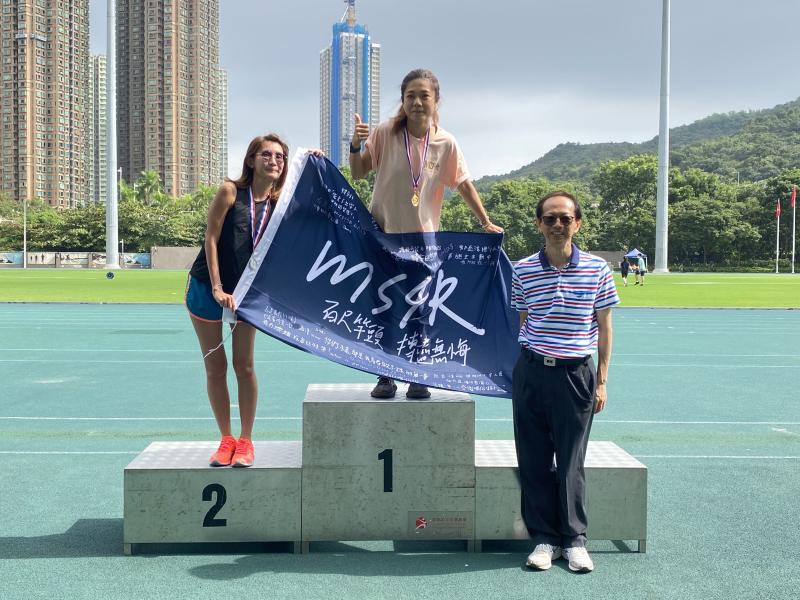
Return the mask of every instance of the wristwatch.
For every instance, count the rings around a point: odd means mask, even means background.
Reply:
[[[357,147],[353,146],[352,141],[350,144],[350,153],[353,154],[359,153],[361,152],[361,148],[360,145]]]

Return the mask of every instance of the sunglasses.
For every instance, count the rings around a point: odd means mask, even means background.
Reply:
[[[547,226],[551,226],[555,225],[557,221],[560,221],[563,226],[569,226],[574,220],[575,222],[575,217],[571,215],[562,215],[558,216],[546,215],[541,218],[542,222]]]
[[[283,163],[286,158],[285,154],[278,152],[274,153],[270,151],[263,151],[257,154],[263,159],[268,161],[274,158],[277,163]]]

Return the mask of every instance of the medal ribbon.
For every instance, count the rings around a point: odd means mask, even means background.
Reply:
[[[265,231],[265,226],[271,210],[271,203],[269,197],[265,200],[266,204],[258,227],[256,229],[256,217],[255,202],[253,196],[252,187],[250,187],[250,204],[251,226],[251,231],[253,247],[254,251],[258,242],[259,242]]]
[[[412,185],[415,195],[419,189],[419,182],[423,173],[429,144],[430,134],[430,126],[425,135],[424,142],[424,146],[420,168],[418,176],[414,176],[409,136],[407,128],[404,128],[404,138],[406,153],[409,165]]]

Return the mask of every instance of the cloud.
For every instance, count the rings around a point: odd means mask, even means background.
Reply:
[[[621,99],[616,97],[588,98],[574,91],[555,91],[529,95],[479,94],[459,96],[441,107],[442,125],[458,139],[474,179],[485,175],[506,173],[531,162],[562,142],[589,143],[615,141],[642,141],[656,135],[658,127],[658,97]]]
[[[383,0],[357,0],[358,20],[367,25],[374,41],[381,44],[381,106],[383,119],[395,112],[401,79],[412,67],[431,67],[442,83],[442,124],[459,138],[474,177],[516,170],[561,142],[641,141],[657,134],[660,77],[661,3],[638,0],[585,1],[495,0],[490,4],[457,0],[408,0],[398,4]],[[253,0],[221,0],[221,59],[229,77],[229,141],[231,169],[238,170],[246,143],[263,128],[283,133],[293,147],[319,145],[319,51],[330,42],[331,25],[339,19],[345,7],[340,1],[298,0],[276,3]],[[700,2],[672,2],[671,126],[684,124],[716,112],[764,108],[792,100],[800,94],[794,75],[800,62],[800,47],[788,24],[800,21],[800,3],[796,0],[764,0],[734,4],[727,0],[704,0]],[[92,52],[105,52],[105,0],[91,0]]]

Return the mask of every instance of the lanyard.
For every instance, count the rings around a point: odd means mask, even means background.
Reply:
[[[415,176],[414,174],[408,130],[404,127],[404,140],[407,158],[408,160],[412,186],[413,190],[413,194],[411,200],[412,206],[419,206],[419,183],[423,173],[429,145],[430,133],[430,126],[426,132],[424,140],[424,145],[419,173]]]
[[[268,196],[265,201],[266,203],[260,222],[256,228],[256,216],[255,203],[251,186],[249,190],[250,196],[250,206],[251,230],[253,249],[253,251],[263,235],[265,231],[265,226],[271,210],[271,202]]]

